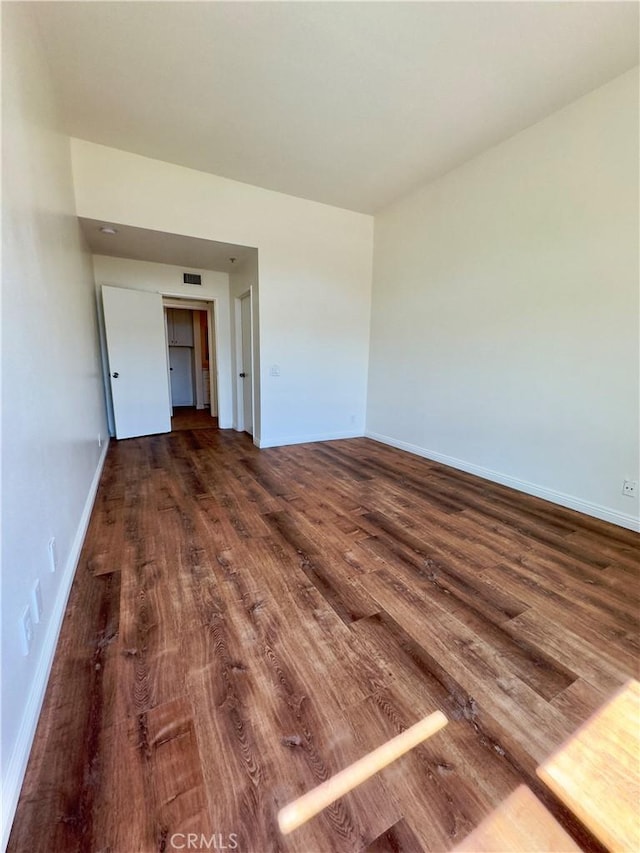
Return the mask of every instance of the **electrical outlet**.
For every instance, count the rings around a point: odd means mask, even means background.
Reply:
[[[34,634],[32,617],[30,608],[28,605],[24,611],[20,622],[22,649],[24,656],[28,656],[30,652]]]
[[[623,484],[622,493],[623,495],[631,497],[636,497],[638,494],[638,481],[634,480],[624,480]]]
[[[32,596],[33,616],[35,623],[40,623],[42,615],[42,597],[40,581],[37,578],[32,591]]]
[[[55,537],[51,537],[48,544],[49,562],[50,570],[52,573],[56,571],[58,566],[57,550]]]

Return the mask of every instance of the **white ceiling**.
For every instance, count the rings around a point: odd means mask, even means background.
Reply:
[[[184,271],[203,270],[214,270],[230,273],[243,267],[248,258],[255,257],[257,250],[248,247],[140,228],[118,223],[104,222],[86,218],[79,218],[84,235],[89,247],[94,254],[111,256],[173,265],[183,267]],[[99,229],[104,226],[114,227],[118,233],[113,235],[105,234]]]
[[[634,2],[158,2],[48,2],[35,4],[70,135],[287,193],[369,213],[524,128],[638,63],[638,4]]]

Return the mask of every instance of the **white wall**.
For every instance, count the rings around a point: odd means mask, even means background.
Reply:
[[[231,354],[229,277],[226,273],[98,255],[93,255],[93,262],[96,285],[99,292],[102,285],[113,285],[138,290],[160,293],[165,296],[215,301],[215,329],[218,357],[218,410],[219,426],[224,429],[232,426]],[[199,273],[203,279],[200,286],[183,284],[184,271]],[[111,430],[113,435],[113,426],[108,375],[104,370]],[[101,304],[99,293],[97,304]]]
[[[261,423],[259,440],[261,446],[362,434],[364,428],[370,311],[373,217],[315,203],[76,139],[72,141],[72,159],[79,216],[254,247],[259,249],[259,312]],[[281,365],[280,377],[269,376],[271,364]]]
[[[63,613],[97,482],[103,451],[98,446],[98,434],[107,435],[99,362],[93,281],[90,257],[84,249],[74,208],[68,136],[59,135],[47,68],[41,60],[38,32],[27,4],[4,4],[2,10],[3,137],[2,306],[2,722],[3,848],[12,819]],[[40,580],[44,607],[41,624],[36,624],[32,652],[25,658],[20,645],[19,620],[29,601],[36,578]],[[55,575],[49,571],[48,539],[56,537],[59,567]]]
[[[623,478],[638,479],[639,456],[638,76],[633,70],[382,211],[375,221],[374,282],[367,434],[628,526],[638,526],[638,501],[621,495]]]

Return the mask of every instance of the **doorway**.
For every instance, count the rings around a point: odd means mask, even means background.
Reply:
[[[198,355],[195,348],[195,339],[193,325],[192,312],[187,309],[171,308],[165,308],[165,313],[169,353],[170,391],[172,408],[183,407],[192,407],[196,405],[195,383]],[[202,405],[196,407],[202,408]]]
[[[172,421],[172,428],[179,428],[182,423],[212,424],[212,419],[217,418],[217,372],[215,362],[216,350],[214,304],[210,302],[183,299],[163,298],[165,320],[166,352]]]

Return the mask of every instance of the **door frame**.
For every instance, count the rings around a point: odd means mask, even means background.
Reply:
[[[251,384],[250,390],[252,414],[252,435],[255,439],[255,419],[256,415],[255,396],[254,345],[253,288],[251,284],[246,290],[234,298],[235,353],[236,393],[235,430],[241,432],[245,431],[244,414],[244,391],[245,381],[240,376],[240,366],[243,362],[242,300],[249,297],[250,334],[249,349],[251,356],[250,378]]]
[[[215,298],[208,299],[183,296],[174,296],[170,294],[162,294],[163,309],[171,308],[186,309],[194,312],[203,310],[207,312],[207,332],[209,352],[209,387],[210,411],[214,417],[218,417],[218,366],[219,360],[218,355],[219,335],[215,324],[218,314]],[[165,309],[165,334],[167,358],[167,379],[170,388],[169,363],[169,347],[167,317]],[[213,415],[214,407],[217,414]]]

